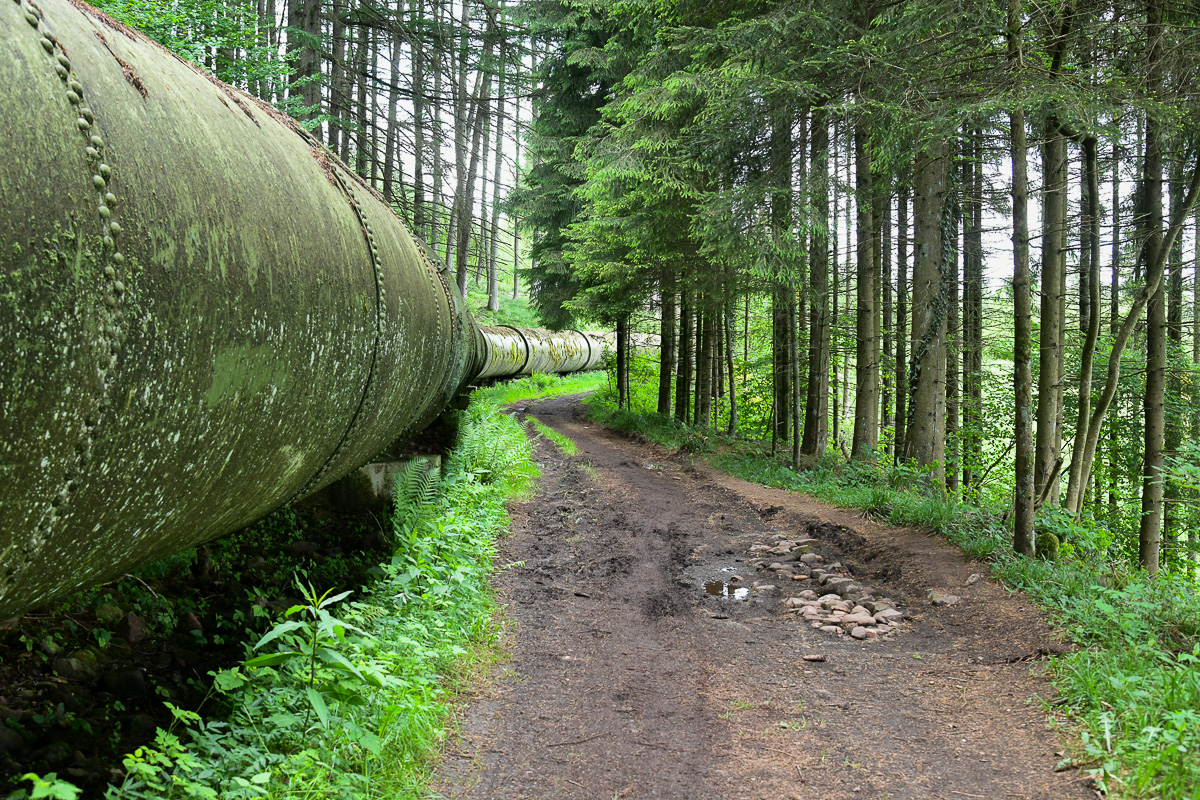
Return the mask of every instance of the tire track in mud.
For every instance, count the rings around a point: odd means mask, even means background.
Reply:
[[[1052,631],[1028,603],[986,580],[965,586],[968,575],[985,570],[932,536],[878,525],[804,497],[754,486],[622,437],[586,420],[576,397],[531,404],[527,411],[576,441],[580,454],[568,458],[544,441],[537,448],[543,474],[536,496],[513,507],[512,534],[501,543],[498,563],[518,563],[496,577],[499,599],[508,606],[510,657],[485,692],[461,707],[459,736],[445,751],[438,789],[445,798],[579,798],[876,798],[1093,798],[1085,777],[1053,771],[1060,747],[1038,700],[1052,690],[1023,657],[1062,649]],[[780,602],[794,589],[748,591],[744,600],[707,594],[704,583],[741,577],[740,587],[773,580],[755,573],[749,548],[784,536],[813,536],[819,552],[897,601],[908,618],[899,630],[867,643],[819,632]],[[930,588],[952,588],[963,602],[943,609],[923,601]]]

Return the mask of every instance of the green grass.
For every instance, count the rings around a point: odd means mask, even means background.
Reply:
[[[477,322],[483,325],[510,325],[521,328],[539,328],[543,327],[534,309],[529,306],[527,298],[523,296],[513,299],[511,295],[511,286],[507,295],[502,291],[499,303],[500,307],[498,311],[488,311],[486,307],[487,300],[485,288],[482,292],[476,287],[468,286],[467,304]]]
[[[946,497],[927,473],[911,467],[847,462],[832,453],[795,471],[762,445],[693,429],[655,413],[615,409],[611,392],[598,393],[590,408],[594,418],[665,446],[687,451],[727,472],[761,484],[801,492],[836,506],[858,508],[890,524],[927,528],[940,534],[971,556],[990,563],[994,576],[1008,587],[1022,591],[1049,612],[1050,616],[1078,645],[1076,651],[1050,662],[1054,684],[1067,703],[1060,709],[1077,739],[1069,762],[1093,776],[1110,797],[1200,800],[1200,593],[1190,576],[1162,574],[1152,579],[1134,565],[1125,564],[1112,543],[1114,536],[1093,520],[1073,520],[1052,509],[1039,516],[1039,527],[1055,532],[1064,542],[1059,561],[1015,556],[1002,507],[973,504]]]
[[[537,435],[553,443],[562,452],[567,455],[576,455],[578,452],[578,448],[572,440],[551,428],[532,416],[527,416],[527,423],[535,429]]]
[[[606,381],[606,374],[602,371],[587,372],[562,375],[539,374],[516,379],[504,381],[476,390],[472,395],[473,399],[497,405],[504,405],[520,401],[567,395],[593,391],[604,385]]]

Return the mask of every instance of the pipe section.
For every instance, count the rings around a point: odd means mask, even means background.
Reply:
[[[398,437],[429,424],[489,360],[487,334],[477,329],[458,296],[378,194],[287,118],[248,95],[225,86],[137,33],[82,4],[65,0],[0,0],[0,340],[0,618],[245,526],[289,500],[314,492],[364,463]],[[581,347],[572,337],[569,343],[540,345],[522,366],[554,369],[580,360],[541,353]]]
[[[530,375],[536,372],[571,372],[588,370],[599,366],[603,355],[603,345],[580,331],[572,330],[558,332],[502,326],[480,326],[484,342],[482,352],[486,355],[477,375],[476,379]]]

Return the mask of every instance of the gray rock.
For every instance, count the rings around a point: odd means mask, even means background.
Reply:
[[[866,613],[856,614],[858,613],[852,613],[842,617],[842,625],[862,626],[875,624],[874,618],[870,615]]]
[[[62,678],[73,681],[86,682],[93,680],[95,676],[94,669],[78,658],[58,658],[53,661],[52,666],[55,673]]]
[[[114,625],[119,622],[125,613],[118,607],[109,603],[105,603],[96,607],[95,614],[98,623],[105,625]]]
[[[902,618],[902,613],[892,608],[886,608],[875,613],[873,618],[877,623],[886,624],[891,624],[898,623]]]
[[[143,641],[147,638],[147,627],[144,621],[134,612],[128,612],[121,620],[117,626],[116,633],[122,638],[130,644],[137,644]]]
[[[810,565],[814,565],[823,562],[823,557],[818,554],[809,552],[801,555],[799,560],[803,563]]]
[[[850,637],[861,640],[868,638],[868,632],[866,628],[860,625],[853,628],[850,632]]]
[[[943,592],[939,590],[931,590],[928,595],[928,599],[933,606],[941,607],[952,605],[959,603],[961,599],[959,596]]]
[[[839,626],[835,625],[824,625],[819,628],[819,630],[825,633],[834,634],[841,634],[842,630]]]
[[[24,741],[19,732],[3,724],[0,724],[0,754],[9,754],[18,752],[24,749]]]

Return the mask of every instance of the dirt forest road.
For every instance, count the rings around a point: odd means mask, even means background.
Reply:
[[[709,798],[713,800],[971,798],[1095,798],[1087,778],[1072,771],[1054,773],[1062,748],[1040,700],[1053,692],[1040,673],[1041,658],[1063,647],[1032,605],[988,580],[971,577],[987,570],[929,534],[874,524],[857,512],[829,508],[799,495],[757,487],[615,434],[587,421],[576,397],[531,404],[524,410],[576,441],[580,453],[570,458],[543,441],[536,452],[544,473],[537,495],[513,508],[513,532],[501,545],[500,563],[517,562],[497,578],[501,602],[508,605],[510,660],[501,666],[486,692],[463,704],[458,737],[447,744],[438,790],[443,797],[495,800]],[[884,634],[862,640],[815,625],[783,602],[807,589],[830,605],[837,600],[813,579],[792,579],[817,564],[852,581],[904,614],[903,621]],[[779,557],[761,548],[811,538],[817,541],[795,549],[821,556],[769,568]],[[961,598],[953,605],[933,606],[927,596],[934,589]]]

